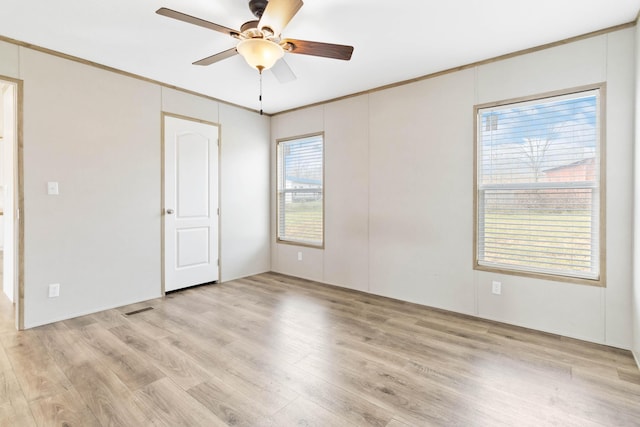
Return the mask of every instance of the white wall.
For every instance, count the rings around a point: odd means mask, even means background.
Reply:
[[[612,33],[382,91],[280,115],[272,119],[272,140],[320,131],[325,131],[325,175],[326,189],[325,250],[272,243],[272,270],[400,299],[623,348],[631,348],[631,226],[633,123],[633,84],[635,27]],[[473,105],[602,82],[607,82],[607,164],[607,288],[602,288],[474,271],[472,267],[473,215]],[[503,295],[492,295],[489,288],[493,280],[503,281]],[[297,251],[303,252],[303,261],[297,261]],[[275,211],[272,206],[272,227],[275,222]]]
[[[634,180],[634,249],[633,253],[634,257],[632,302],[633,306],[633,349],[637,364],[640,368],[640,31],[638,31],[638,25],[640,25],[640,17],[636,22],[635,57],[636,61],[635,66],[635,125]]]
[[[27,49],[21,48],[21,77],[24,81],[24,129],[25,313],[25,328],[160,296],[160,141],[161,135],[160,90],[158,86]],[[47,295],[47,285],[60,282],[60,297],[51,300]],[[60,196],[47,196],[47,181],[59,181]]]
[[[19,78],[19,47],[15,45],[6,42],[0,41],[0,58],[2,58],[2,61],[0,61],[0,76],[15,78]]]
[[[269,167],[270,149],[269,137],[270,129],[270,118],[255,113],[221,104],[220,110],[222,162],[221,167],[221,278],[225,281],[260,273],[270,270],[270,219],[269,215],[270,197],[270,171]]]
[[[24,117],[25,273],[25,328],[160,296],[161,262],[161,111],[219,122],[222,131],[221,180],[221,257],[223,280],[269,270],[269,196],[252,197],[268,183],[269,148],[269,118],[200,97],[164,88],[159,85],[6,43],[0,43],[0,74],[24,80]],[[59,181],[60,196],[46,195],[46,181]],[[60,297],[51,299],[46,296],[49,283],[61,283]],[[231,193],[240,179],[244,183],[237,189],[249,197],[241,198]]]

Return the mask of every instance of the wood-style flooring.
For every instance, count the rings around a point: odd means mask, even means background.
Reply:
[[[629,352],[337,288],[272,273],[267,273],[244,279],[190,289],[159,299],[19,332],[14,331],[11,306],[5,299],[0,310],[0,426],[386,426],[393,427],[438,425],[481,426],[640,426],[640,374]]]

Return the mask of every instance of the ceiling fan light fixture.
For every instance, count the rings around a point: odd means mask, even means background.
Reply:
[[[245,60],[250,66],[260,71],[271,68],[284,54],[283,48],[279,45],[269,40],[261,38],[252,38],[243,40],[237,45],[236,50]]]

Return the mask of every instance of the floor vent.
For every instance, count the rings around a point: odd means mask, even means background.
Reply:
[[[153,307],[148,307],[144,308],[137,310],[126,313],[124,314],[128,316],[136,314],[147,311],[152,310],[153,310]]]

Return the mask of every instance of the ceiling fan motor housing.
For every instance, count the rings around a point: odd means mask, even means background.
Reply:
[[[250,0],[249,3],[249,7],[254,16],[258,18],[259,19],[261,18],[266,7],[268,2],[268,0]]]

